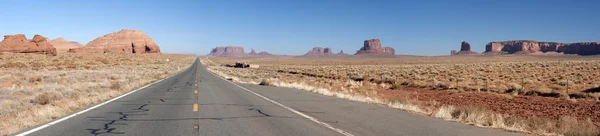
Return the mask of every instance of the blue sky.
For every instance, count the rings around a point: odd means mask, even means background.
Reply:
[[[22,33],[30,38],[35,34],[40,34],[52,39],[60,37],[84,44],[100,36],[123,29],[140,29],[153,38],[164,53],[184,53],[207,54],[212,47],[229,45],[244,46],[247,53],[252,48],[277,54],[300,55],[316,46],[333,48],[335,52],[342,50],[347,53],[355,53],[362,45],[365,39],[380,38],[384,46],[394,47],[397,54],[422,55],[447,55],[453,49],[460,49],[460,42],[464,40],[470,42],[474,51],[483,52],[487,43],[493,41],[525,39],[529,40],[567,42],[600,41],[600,12],[597,7],[600,3],[598,0],[423,0],[416,1],[384,0],[300,0],[296,1],[280,0],[192,0],[188,1],[122,0],[80,1],[70,0],[0,0],[0,33],[4,35]]]

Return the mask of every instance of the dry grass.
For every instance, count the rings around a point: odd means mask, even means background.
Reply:
[[[427,88],[438,85],[445,87],[469,91],[490,91],[500,93],[514,93],[522,95],[531,90],[550,92],[559,92],[565,95],[586,90],[600,86],[600,60],[596,57],[552,57],[518,56],[508,57],[480,56],[478,57],[411,57],[389,58],[310,58],[288,57],[243,59],[217,58],[210,58],[220,64],[224,64],[239,61],[243,61],[260,64],[262,71],[277,72],[287,72],[300,74],[306,76],[314,76],[356,80],[360,81],[365,80],[380,83],[392,84],[398,81],[410,81],[408,86],[412,87]]]
[[[87,54],[65,53],[53,57],[31,54],[20,54],[0,55],[0,109],[0,135],[5,135],[55,119],[117,96],[157,80],[164,78],[190,66],[196,56],[191,55],[134,55],[112,54]]]
[[[440,105],[435,102],[425,102],[413,100],[409,98],[398,100],[383,96],[381,89],[388,91],[399,91],[416,88],[447,91],[454,93],[469,91],[483,92],[505,96],[509,99],[519,95],[530,96],[559,97],[563,98],[569,96],[566,92],[567,83],[571,96],[597,100],[600,93],[580,93],[584,90],[596,87],[600,79],[600,65],[598,58],[580,57],[566,57],[560,58],[544,57],[512,56],[499,61],[497,57],[435,58],[420,57],[400,58],[363,58],[359,59],[333,58],[288,58],[290,57],[247,59],[215,58],[201,58],[203,64],[208,65],[211,72],[237,82],[256,84],[266,83],[273,86],[295,88],[330,96],[370,103],[374,103],[447,120],[467,123],[482,127],[497,128],[521,132],[546,135],[598,135],[600,131],[596,125],[590,120],[580,120],[565,115],[559,119],[554,119],[531,117],[522,117],[500,114],[484,108],[465,105],[458,106],[448,105]],[[243,61],[260,64],[262,68],[256,69],[243,69],[220,67],[219,65],[236,61]]]

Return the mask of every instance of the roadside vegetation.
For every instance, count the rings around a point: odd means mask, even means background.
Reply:
[[[0,135],[6,135],[65,116],[106,100],[110,99],[147,84],[174,74],[189,67],[195,59],[195,55],[169,55],[165,54],[143,55],[108,54],[88,54],[64,53],[57,56],[50,56],[30,54],[8,54],[0,55],[0,109]]]
[[[482,127],[497,128],[533,134],[550,135],[600,135],[600,104],[599,99],[600,75],[600,59],[589,57],[542,57],[520,56],[501,57],[485,56],[483,57],[412,57],[390,58],[311,58],[289,57],[243,59],[223,58],[201,58],[202,62],[208,66],[210,71],[235,82],[302,89],[321,94],[353,100],[378,104],[447,120],[466,123]],[[230,64],[236,61],[242,61],[260,65],[260,68],[251,68],[247,69],[223,67],[220,64]]]

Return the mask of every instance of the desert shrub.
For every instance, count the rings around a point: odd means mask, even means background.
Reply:
[[[578,92],[574,93],[569,94],[569,98],[579,99],[592,98],[593,98],[593,97],[584,93]]]
[[[56,100],[58,100],[62,99],[62,95],[58,92],[53,91],[50,91],[39,94],[30,102],[41,105],[45,105],[50,103]]]
[[[369,81],[375,83],[379,84],[383,82],[382,81],[381,78],[373,77],[375,78],[370,78]]]
[[[402,90],[402,84],[400,83],[396,83],[392,84],[392,86],[388,89],[397,90]]]
[[[427,82],[418,80],[414,80],[416,81],[412,81],[409,85],[409,86],[414,87],[424,88],[428,86]]]
[[[365,79],[363,75],[354,73],[355,74],[351,74],[350,73],[349,78],[355,81],[363,81]]]
[[[111,62],[107,59],[101,59],[98,61],[104,64],[108,64]]]
[[[267,86],[271,86],[272,85],[272,81],[267,79],[262,79],[262,81],[258,84],[260,85]]]
[[[584,90],[584,92],[589,93],[595,93],[600,92],[600,87],[595,87],[588,89]]]
[[[536,90],[532,90],[527,92],[526,91],[525,95],[530,96],[535,96],[548,97],[552,97],[557,98],[561,96],[561,93],[560,93],[556,91],[547,92],[543,91]]]
[[[411,83],[407,80],[404,80],[400,82],[399,81],[400,85],[405,85],[405,86],[410,84]]]
[[[516,83],[510,83],[506,86],[508,87],[507,90],[508,93],[512,93],[510,92],[514,93],[522,91],[522,86]]]
[[[120,90],[122,87],[122,83],[117,81],[118,82],[111,82],[111,84],[109,88],[113,90]]]
[[[560,82],[559,80],[557,84],[561,86],[566,86],[572,84],[572,81],[564,80],[560,80]]]
[[[382,75],[381,80],[382,83],[393,84],[397,81],[396,80],[394,77],[388,76],[383,76]]]
[[[42,77],[40,76],[36,76],[38,77],[31,77],[27,80],[31,83],[41,82],[42,81]]]
[[[449,89],[450,87],[449,85],[443,82],[441,82],[436,80],[435,79],[430,87],[432,89],[437,89],[442,90]]]
[[[556,131],[561,134],[563,134],[567,136],[595,136],[600,135],[600,129],[596,126],[589,119],[584,121],[578,120],[576,118],[568,116],[562,116],[558,121],[556,127],[557,125],[557,129]]]

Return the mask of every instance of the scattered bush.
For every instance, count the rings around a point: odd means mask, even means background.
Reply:
[[[363,81],[365,79],[363,75],[357,74],[352,74],[351,76],[350,74],[350,79],[354,80],[355,81]]]
[[[121,84],[123,83],[116,81],[112,82],[111,83],[111,84],[109,88],[113,90],[119,90],[123,87],[122,86]]]
[[[45,105],[50,103],[56,100],[58,100],[62,99],[62,95],[58,92],[53,91],[50,91],[39,94],[30,102],[41,105]]]
[[[557,84],[561,86],[566,86],[572,84],[572,81],[564,80],[560,80]]]
[[[508,87],[507,92],[510,93],[517,93],[522,91],[522,86],[516,83],[510,83],[506,86]]]
[[[259,84],[259,85],[268,86],[272,86],[272,81],[268,79],[262,79],[262,80]]]
[[[593,98],[593,97],[584,93],[578,92],[574,93],[569,94],[569,98],[576,99],[580,99]]]
[[[433,80],[433,83],[430,87],[430,89],[432,89],[445,90],[450,88],[451,87],[447,84],[446,83],[435,80],[434,82]]]
[[[401,83],[394,83],[396,84],[392,84],[392,86],[388,89],[395,90],[402,90],[402,88],[403,88]]]

